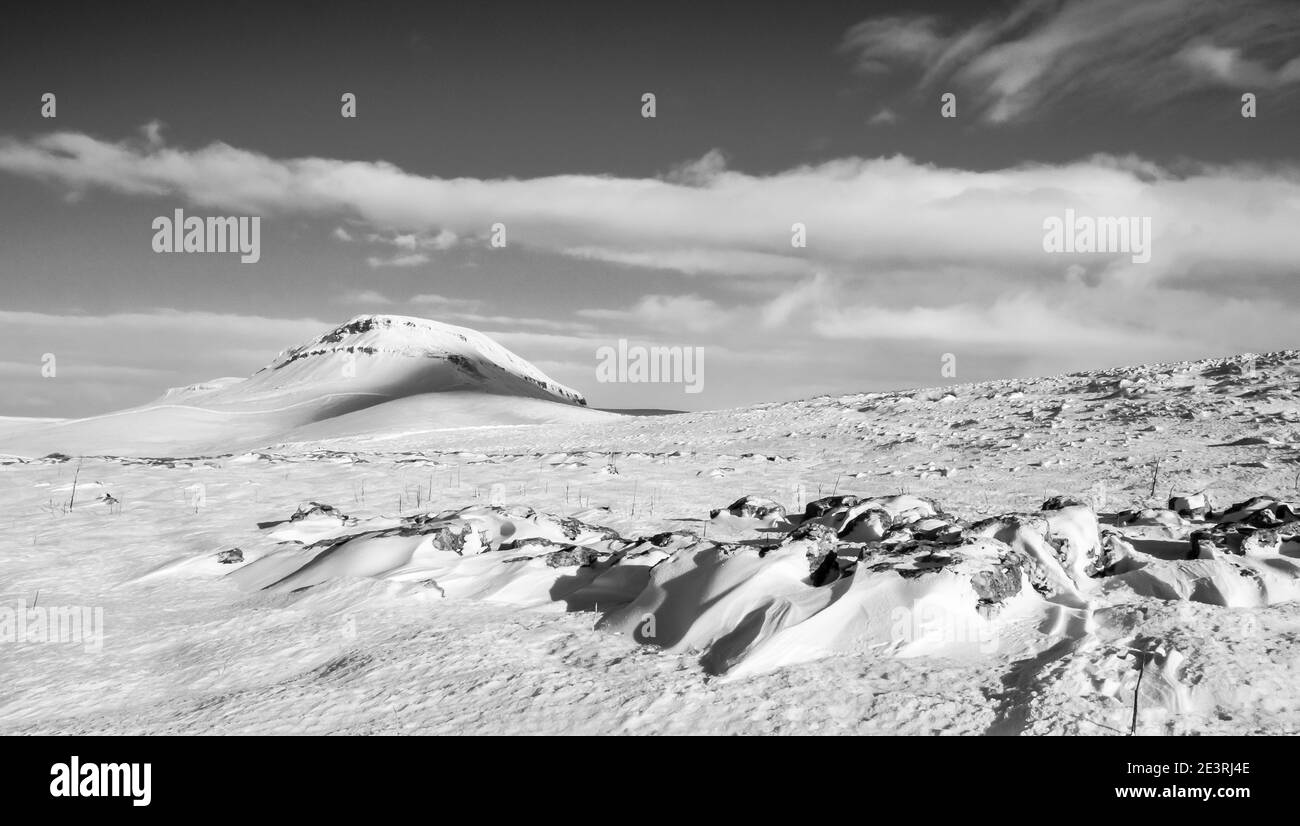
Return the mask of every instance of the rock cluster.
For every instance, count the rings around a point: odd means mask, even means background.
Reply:
[[[1217,524],[1193,531],[1190,536],[1189,559],[1211,559],[1224,554],[1240,556],[1275,556],[1279,554],[1294,554],[1300,550],[1300,506],[1269,496],[1260,496],[1234,504],[1221,513],[1206,515]]]

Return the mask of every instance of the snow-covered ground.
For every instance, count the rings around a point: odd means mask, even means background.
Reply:
[[[901,392],[850,395],[706,413],[635,417],[593,412],[515,355],[481,344],[459,365],[440,327],[404,327],[400,318],[367,341],[355,375],[339,380],[335,332],[277,358],[289,378],[215,382],[161,399],[198,413],[155,420],[137,410],[91,422],[0,422],[0,543],[0,604],[20,619],[35,606],[102,608],[102,643],[3,642],[0,733],[244,732],[1121,734],[1140,733],[1295,732],[1300,726],[1300,526],[1297,505],[1298,352]],[[330,392],[384,393],[381,403],[338,408],[320,400]],[[195,427],[194,416],[220,418],[219,426]]]

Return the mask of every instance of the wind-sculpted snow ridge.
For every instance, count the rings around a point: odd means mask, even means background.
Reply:
[[[711,528],[741,538],[718,540],[681,530],[631,538],[588,521],[600,512],[568,517],[538,512],[529,507],[490,505],[360,523],[326,504],[310,503],[285,520],[260,524],[281,546],[230,575],[245,588],[292,593],[338,579],[365,577],[418,584],[446,598],[483,600],[530,608],[553,606],[600,613],[599,626],[670,651],[697,653],[706,672],[737,677],[832,655],[947,656],[1023,655],[1089,634],[1097,611],[1148,597],[1252,608],[1296,599],[1300,592],[1300,506],[1272,497],[1258,497],[1216,512],[1204,496],[1174,497],[1167,508],[1128,511],[1100,520],[1088,504],[1055,496],[1036,511],[968,521],[947,513],[933,499],[905,494],[881,497],[829,496],[810,502],[796,515],[770,499],[747,497],[712,512]]]

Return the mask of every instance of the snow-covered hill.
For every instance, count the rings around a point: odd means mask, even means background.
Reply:
[[[151,404],[98,416],[0,429],[0,451],[25,455],[64,454],[170,456],[221,453],[307,438],[382,437],[387,433],[454,428],[610,419],[611,414],[586,409],[583,394],[556,382],[527,361],[476,330],[418,318],[389,315],[362,315],[304,344],[285,351],[248,378],[223,378],[169,390]]]
[[[436,392],[467,391],[540,399],[566,404],[587,405],[582,393],[555,382],[531,364],[481,333],[471,329],[413,317],[389,315],[362,315],[304,344],[285,351],[249,378],[238,382],[227,379],[170,392],[165,398],[169,401],[238,406],[279,405],[295,400],[318,398],[332,393],[353,398],[342,405],[352,410],[370,406],[376,401]],[[337,415],[338,405],[330,407],[330,415]]]

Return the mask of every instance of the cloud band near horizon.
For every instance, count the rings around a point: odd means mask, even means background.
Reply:
[[[370,231],[369,241],[389,244],[397,254],[391,259],[368,258],[372,267],[390,263],[418,265],[459,244],[485,244],[494,223],[505,225],[510,246],[633,267],[730,276],[857,274],[879,267],[923,269],[952,265],[1014,268],[1027,274],[1063,271],[1062,259],[1043,255],[1043,221],[1068,209],[1082,216],[1150,216],[1154,229],[1152,262],[1136,270],[1124,255],[1081,257],[1077,262],[1106,276],[1151,280],[1175,279],[1216,264],[1262,271],[1288,270],[1300,256],[1300,165],[1181,163],[1177,169],[1139,158],[1098,155],[1066,164],[1029,163],[988,172],[946,168],[898,157],[839,159],[759,176],[729,169],[717,150],[655,178],[561,175],[524,179],[441,178],[408,172],[388,163],[312,158],[278,159],[218,142],[196,149],[175,148],[153,140],[106,141],[80,133],[58,132],[27,139],[0,138],[0,172],[48,181],[78,196],[98,189],[197,208],[276,218],[303,217],[360,224]],[[791,227],[798,222],[807,228],[807,247],[793,248]]]

